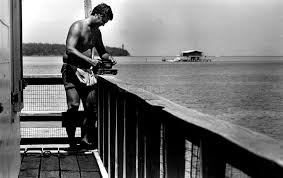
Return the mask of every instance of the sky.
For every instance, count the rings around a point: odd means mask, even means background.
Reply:
[[[180,54],[180,51],[194,49],[202,51],[207,55],[214,56],[232,55],[257,56],[283,56],[283,0],[103,0],[92,0],[92,7],[102,2],[104,2],[111,6],[114,16],[113,20],[108,22],[104,27],[100,27],[105,45],[113,47],[122,47],[122,43],[132,56],[172,56]],[[74,21],[84,18],[84,0],[22,0],[23,38],[23,43],[32,42],[55,43],[65,44],[67,33],[70,26]]]

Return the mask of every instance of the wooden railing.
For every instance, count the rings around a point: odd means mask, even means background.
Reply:
[[[64,114],[63,114],[67,109],[66,98],[62,80],[61,75],[24,75],[24,80],[27,85],[24,91],[24,108],[20,114],[21,128],[21,145],[54,144],[68,144],[67,135],[62,123]],[[78,120],[81,120],[80,113],[78,111]],[[75,135],[79,137],[80,132]],[[78,143],[80,138],[77,138]]]
[[[110,76],[104,76],[99,78],[98,83],[98,91],[99,143],[99,150],[101,158],[107,170],[109,177],[165,177],[169,178],[196,177],[213,178],[236,177],[261,177],[265,178],[278,177],[283,177],[283,147],[276,141],[266,136],[236,125],[224,121],[218,120],[212,117],[181,106],[161,97],[137,88],[130,84],[125,83]]]
[[[98,150],[109,177],[153,177],[176,178],[188,177],[192,178],[205,177],[203,178],[250,177],[261,177],[265,178],[282,177],[283,173],[283,147],[276,141],[266,136],[227,122],[218,120],[212,117],[178,105],[164,98],[138,88],[131,84],[124,83],[111,76],[101,76],[98,80],[98,138],[99,142],[98,146]],[[60,76],[26,76],[29,85],[52,85],[56,84],[61,85],[61,81]],[[35,113],[33,116],[26,113],[27,115],[22,114],[21,120],[27,122],[36,119],[44,121],[50,121],[48,117],[38,117]],[[61,115],[54,115],[55,121],[60,121]],[[39,139],[34,142],[38,143]]]

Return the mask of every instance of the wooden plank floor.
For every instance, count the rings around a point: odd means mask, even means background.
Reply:
[[[21,158],[22,158],[20,171],[19,178],[102,178],[96,159],[92,152],[68,153],[60,149],[56,150],[39,150],[33,149],[35,150],[29,150],[21,151]]]

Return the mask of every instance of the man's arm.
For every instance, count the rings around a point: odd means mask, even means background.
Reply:
[[[79,38],[81,34],[81,28],[82,28],[80,23],[76,22],[70,27],[70,30],[69,30],[66,42],[66,54],[69,56],[75,56],[76,59],[80,59],[88,63],[93,66],[97,66],[96,65],[101,62],[97,60],[91,60],[91,58],[87,56],[82,53],[76,48]]]
[[[96,50],[97,50],[98,54],[102,60],[110,60],[110,56],[106,50],[102,40],[102,36],[100,30],[98,30],[97,36],[99,37],[97,38],[98,40],[95,46]]]

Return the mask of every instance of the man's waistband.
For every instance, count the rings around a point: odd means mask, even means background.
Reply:
[[[95,68],[90,69],[92,68],[90,67],[88,67],[88,68],[77,65],[75,65],[67,63],[63,63],[63,65],[69,65],[75,72],[77,69],[77,68],[81,69],[85,71],[87,71],[91,70],[95,73],[93,74],[97,74],[97,70],[99,69]]]
[[[88,67],[80,65],[67,63],[64,62],[63,64],[71,66],[73,68],[79,68],[85,70],[90,69],[90,67]]]
[[[92,66],[91,65],[87,64],[77,64],[79,63],[72,61],[74,60],[63,58],[63,62],[64,64],[68,64],[74,66],[78,68],[84,69],[88,69]]]

